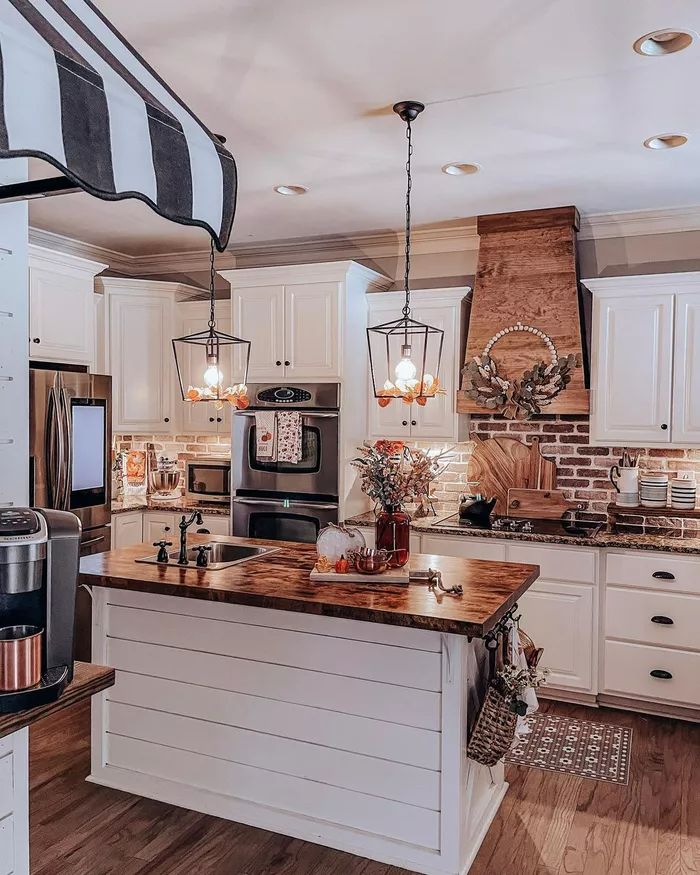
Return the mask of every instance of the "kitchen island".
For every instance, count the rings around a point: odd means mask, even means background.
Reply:
[[[486,652],[483,640],[538,577],[538,566],[416,555],[410,561],[412,569],[439,568],[446,585],[462,584],[463,596],[448,595],[419,583],[400,585],[310,583],[316,549],[310,545],[195,536],[192,544],[215,541],[277,547],[277,551],[218,571],[135,563],[154,552],[147,544],[82,559],[81,583],[94,587],[93,658],[117,669],[116,686],[93,702],[92,782],[333,847],[430,875],[457,875],[467,871],[506,791],[502,765],[489,770],[465,759],[466,736],[485,677]]]

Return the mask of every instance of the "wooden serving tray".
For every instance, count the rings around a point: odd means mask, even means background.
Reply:
[[[379,574],[365,574],[352,570],[345,573],[337,573],[333,571],[323,572],[312,570],[309,577],[312,582],[341,584],[346,583],[387,584],[409,584],[409,570],[408,565],[398,569],[389,569]]]

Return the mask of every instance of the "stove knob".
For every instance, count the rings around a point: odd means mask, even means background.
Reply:
[[[492,528],[501,530],[503,526],[503,524],[502,520],[498,519],[493,522],[492,527]]]
[[[519,530],[519,523],[515,520],[513,520],[509,522],[509,529],[514,532]]]
[[[534,528],[532,524],[533,523],[527,522],[523,524],[521,531],[526,533],[530,533],[533,532]]]

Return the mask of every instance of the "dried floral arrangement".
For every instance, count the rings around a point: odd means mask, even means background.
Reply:
[[[488,342],[480,356],[475,356],[464,368],[462,372],[465,378],[464,390],[480,406],[492,411],[502,413],[507,419],[528,419],[542,412],[542,408],[551,403],[571,380],[571,372],[577,365],[576,357],[572,355],[560,357],[552,340],[544,331],[519,322],[496,333]],[[502,337],[515,332],[530,333],[542,340],[550,355],[550,362],[542,361],[523,373],[521,379],[508,379],[499,373],[497,364],[491,355],[491,350]]]
[[[378,441],[374,444],[367,444],[357,449],[361,455],[352,461],[352,465],[360,471],[361,488],[366,495],[384,508],[399,507],[428,496],[431,482],[443,472],[450,450],[433,453],[407,447],[402,441]]]
[[[534,667],[522,668],[507,662],[497,673],[493,682],[496,688],[507,702],[510,710],[519,715],[524,716],[527,712],[527,703],[520,698],[527,688],[537,688],[546,683],[547,671],[541,671]]]

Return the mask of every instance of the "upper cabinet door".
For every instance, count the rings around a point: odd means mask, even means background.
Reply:
[[[113,426],[115,432],[163,433],[171,431],[173,423],[175,367],[171,344],[173,333],[173,302],[171,296],[142,294],[112,293],[109,299],[110,368],[113,379]]]
[[[30,333],[29,354],[32,359],[93,365],[95,354],[94,294],[92,277],[85,275],[76,276],[33,266],[30,270],[30,294],[29,319]]]
[[[251,342],[248,380],[251,382],[276,380],[284,375],[285,352],[284,347],[284,287],[279,285],[239,288],[232,288],[232,312],[233,334]],[[243,370],[242,354],[236,363],[237,369]]]
[[[453,306],[419,307],[414,310],[413,315],[417,320],[444,331],[443,345],[439,377],[444,393],[428,399],[424,407],[414,403],[411,408],[412,437],[416,438],[457,440],[458,416],[455,411],[456,399],[456,389],[454,375],[454,363],[459,353],[455,349],[459,334],[457,320],[459,309]]]
[[[700,292],[686,294],[679,294],[676,298],[674,376],[673,441],[677,443],[700,443]]]
[[[640,445],[655,445],[671,442],[671,419],[674,294],[661,293],[596,297],[594,303],[594,324],[592,358],[592,395],[591,438],[600,442]]]
[[[336,282],[323,282],[287,285],[285,289],[285,376],[297,381],[339,379],[340,337],[338,327],[338,310],[339,288]]]

